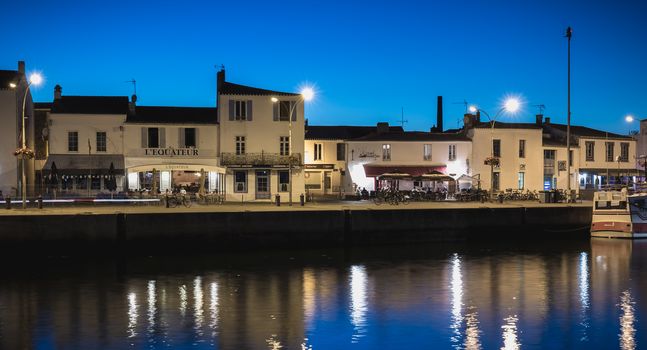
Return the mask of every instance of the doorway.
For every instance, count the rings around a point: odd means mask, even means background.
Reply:
[[[256,170],[256,199],[271,199],[270,186],[270,170]]]

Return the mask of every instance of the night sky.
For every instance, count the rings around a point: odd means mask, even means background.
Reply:
[[[136,78],[139,105],[215,106],[215,65],[225,64],[228,81],[277,90],[296,91],[304,82],[315,85],[318,95],[306,108],[310,124],[326,125],[341,124],[360,125],[386,121],[397,125],[403,107],[407,130],[426,130],[435,123],[437,94],[445,97],[445,128],[455,127],[465,110],[464,99],[494,114],[504,95],[520,95],[525,102],[523,112],[500,120],[533,122],[537,103],[546,105],[545,114],[558,122],[566,121],[566,26],[574,27],[572,46],[572,101],[573,123],[624,133],[639,126],[623,121],[628,113],[647,119],[647,2],[643,1],[409,1],[233,1],[223,2],[163,1],[146,3],[137,1],[1,1],[3,33],[0,37],[0,69],[15,69],[17,60],[27,60],[27,70],[39,70],[47,77],[44,85],[34,91],[35,101],[52,101],[54,84],[62,84],[64,95],[132,95],[131,78]]]

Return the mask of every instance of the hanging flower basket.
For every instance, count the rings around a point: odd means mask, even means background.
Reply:
[[[500,160],[498,157],[494,157],[490,156],[486,158],[485,157],[484,164],[487,165],[497,167],[500,165]]]
[[[14,151],[14,156],[19,157],[25,159],[33,159],[35,156],[35,152],[27,147],[22,147],[24,148],[19,148]]]

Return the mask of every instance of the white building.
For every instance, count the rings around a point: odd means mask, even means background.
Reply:
[[[304,136],[304,110],[303,99],[300,94],[266,90],[232,83],[225,81],[225,71],[221,70],[218,74],[218,119],[220,123],[219,148],[222,166],[226,167],[226,185],[227,199],[234,201],[272,201],[278,194],[283,202],[289,201],[290,183],[292,184],[292,201],[299,201],[299,196],[305,193],[303,170]],[[290,161],[292,165],[292,179],[290,179]]]

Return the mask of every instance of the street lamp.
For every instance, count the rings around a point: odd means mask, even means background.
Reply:
[[[490,198],[493,199],[494,187],[494,168],[495,162],[493,138],[494,127],[496,121],[502,113],[506,113],[513,114],[519,110],[521,106],[521,102],[518,98],[510,97],[505,100],[502,107],[499,109],[493,118],[484,110],[480,109],[475,106],[472,106],[468,109],[471,111],[479,111],[486,115],[491,124],[491,156],[489,160],[489,164],[491,169],[490,176],[490,191],[491,193]]]
[[[301,91],[299,95],[299,99],[295,103],[291,104],[288,116],[288,155],[289,197],[289,206],[292,206],[293,181],[292,174],[292,170],[293,166],[292,161],[292,145],[293,141],[292,136],[292,116],[296,109],[299,103],[310,101],[314,98],[315,92],[311,87],[304,87]],[[279,99],[275,97],[271,98],[272,103],[278,103]]]
[[[26,138],[25,121],[25,117],[26,99],[31,86],[32,85],[37,86],[41,84],[43,80],[42,76],[38,73],[32,73],[29,77],[24,93],[22,105],[22,112],[21,147],[19,154],[21,158],[21,173],[22,177],[21,182],[22,208],[25,209],[26,207],[26,180],[25,159],[27,156]],[[10,83],[9,86],[15,89],[18,85],[15,83]]]

